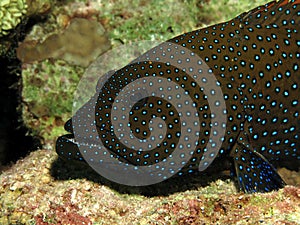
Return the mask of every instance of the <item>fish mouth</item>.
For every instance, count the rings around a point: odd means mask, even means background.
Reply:
[[[69,145],[65,147],[73,146],[78,148],[78,145],[83,146],[95,147],[99,146],[99,143],[96,143],[92,141],[88,142],[83,140],[78,140],[78,142],[75,138],[73,133],[69,134],[66,134],[59,137],[58,140],[61,142],[67,143]]]
[[[77,137],[74,133],[72,122],[72,118],[71,118],[65,123],[64,127],[65,131],[70,132],[68,133],[58,137],[56,141],[56,151],[59,156],[63,159],[69,160],[73,160],[85,162],[81,149],[99,148],[103,146],[102,142],[98,140],[96,140],[92,138],[83,138]]]
[[[69,134],[66,134],[59,137],[58,138],[56,142],[56,151],[59,156],[63,159],[70,160],[76,160],[83,161],[83,158],[81,154],[78,145],[79,147],[79,142],[76,141],[73,133]]]
[[[58,137],[58,138],[56,141],[56,151],[59,156],[64,159],[71,160],[73,159],[82,160],[83,158],[78,147],[80,143],[79,142],[75,140],[75,135],[74,137],[72,122],[72,118],[70,118],[64,125],[64,130],[70,133],[68,134],[66,134]]]
[[[83,151],[87,152],[86,153],[84,157],[81,149],[86,149],[89,151],[93,152],[92,148],[96,148],[98,150],[103,146],[101,143],[93,141],[92,139],[87,141],[88,140],[80,140],[82,139],[77,140],[72,132],[61,136],[57,138],[56,145],[56,151],[60,158],[66,161],[77,162],[85,164],[93,164],[94,162],[93,158],[90,158],[91,156],[89,152]],[[108,151],[117,159],[125,163],[132,163],[124,158],[120,158],[120,156],[112,151]]]
[[[66,134],[59,137],[58,138],[56,142],[56,151],[59,156],[64,159],[69,160],[73,160],[85,162],[83,155],[81,153],[80,148],[84,148],[87,147],[89,148],[94,147],[98,147],[101,145],[98,143],[93,142],[95,141],[89,140],[88,142],[85,140],[76,140],[73,133],[69,134]]]

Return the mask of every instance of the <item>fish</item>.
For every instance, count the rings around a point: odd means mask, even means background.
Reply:
[[[287,185],[276,169],[283,167],[298,171],[300,167],[300,143],[299,139],[300,123],[299,117],[300,53],[300,0],[280,0],[271,2],[243,13],[229,21],[185,33],[171,39],[151,49],[121,69],[109,72],[104,80],[100,78],[96,88],[95,96],[79,109],[71,119],[66,122],[65,129],[68,133],[57,138],[56,145],[56,152],[63,159],[97,164],[104,160],[100,159],[108,152],[116,162],[134,166],[132,172],[137,168],[147,168],[151,178],[161,176],[162,172],[167,170],[173,175],[179,176],[209,171],[225,159],[229,159],[235,172],[238,185],[245,193],[268,192],[282,188]],[[123,101],[123,108],[130,104],[128,123],[114,123],[114,103]],[[121,140],[119,130],[129,126],[132,140],[140,139],[135,146]],[[154,87],[157,94],[164,89],[170,88],[172,103],[160,96],[150,94]],[[196,117],[183,119],[182,105],[186,108],[191,107],[191,113]],[[164,130],[160,133],[151,132],[162,120],[165,124]],[[141,179],[147,174],[147,170],[138,178],[133,176],[132,181]],[[135,86],[142,94],[127,90]],[[143,141],[152,146],[146,151]],[[153,165],[160,169],[158,173],[153,172]],[[184,104],[188,95],[190,100],[189,106]],[[151,86],[153,80],[158,78],[159,82]],[[177,64],[170,63],[175,55]],[[115,167],[109,167],[105,173],[109,173]],[[142,77],[144,84],[136,82]],[[208,80],[213,80],[212,86],[207,84]],[[198,129],[198,132],[193,133],[188,131]],[[76,127],[84,128],[78,132]],[[219,89],[218,98],[214,98]],[[120,100],[121,95],[126,100]],[[188,62],[197,59],[194,63]],[[99,147],[100,140],[103,145]],[[122,88],[128,91],[122,92]],[[177,95],[179,100],[174,99]]]

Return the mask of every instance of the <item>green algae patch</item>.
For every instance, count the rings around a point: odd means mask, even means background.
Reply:
[[[235,17],[244,12],[246,12],[258,6],[265,4],[270,1],[266,0],[254,0],[250,1],[232,0],[211,0],[207,3],[209,4],[202,5],[202,7],[201,11],[198,15],[198,17],[199,21],[203,21],[205,26],[206,25],[211,24],[217,22],[221,22],[227,21]]]
[[[101,18],[105,23],[106,27],[111,30],[110,35],[113,40],[122,40],[122,43],[127,43],[134,40],[166,40],[175,36],[175,35],[195,29],[196,22],[194,13],[189,12],[187,5],[179,1],[174,1],[170,0],[166,1],[152,0],[150,1],[132,1],[128,2],[124,1],[113,1],[108,4],[104,4],[102,8],[100,9],[103,14]]]
[[[25,68],[22,71],[23,90],[22,94],[23,100],[26,103],[23,108],[23,114],[24,120],[27,126],[33,129],[34,134],[43,136],[47,140],[53,139],[62,133],[63,133],[63,121],[70,117],[73,103],[73,94],[76,89],[76,84],[79,82],[80,78],[84,71],[83,67],[69,65],[63,61],[56,61],[46,60],[42,62],[34,64],[27,64]]]

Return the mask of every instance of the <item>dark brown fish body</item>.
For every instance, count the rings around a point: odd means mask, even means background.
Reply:
[[[149,51],[127,66],[115,72],[96,95],[96,106],[92,106],[95,98],[85,105],[72,119],[73,125],[94,123],[84,118],[87,109],[96,108],[95,120],[97,133],[106,148],[119,160],[138,166],[147,166],[164,161],[178,146],[185,125],[180,123],[181,115],[177,108],[161,97],[154,96],[142,98],[134,104],[129,117],[129,122],[133,135],[141,140],[151,138],[151,120],[155,117],[162,118],[166,125],[166,135],[152,150],[146,151],[131,148],[119,141],[114,129],[112,109],[115,99],[120,93],[120,89],[140,78],[157,77],[176,82],[179,87],[183,88],[191,100],[198,116],[199,123],[194,121],[200,128],[195,149],[186,147],[186,153],[180,155],[182,162],[187,158],[183,168],[175,173],[182,174],[206,169],[216,157],[232,157],[234,162],[240,186],[245,192],[268,191],[280,188],[285,184],[274,168],[285,166],[295,170],[300,169],[300,151],[299,92],[300,76],[299,72],[300,48],[300,1],[282,0],[278,2],[271,2],[241,15],[230,21],[184,34],[167,41],[171,45],[163,44]],[[61,136],[57,142],[57,153],[64,158],[82,160],[82,154],[79,154],[80,140],[74,143],[73,136]],[[194,54],[201,58],[201,62],[209,67],[201,67],[204,71],[199,71],[197,65],[189,67],[190,61],[194,60]],[[215,114],[225,118],[224,136],[214,130],[214,126],[221,126],[222,120],[215,120]],[[213,136],[222,141],[216,153],[213,149],[215,143],[211,141]],[[219,86],[222,94],[221,99],[225,102],[224,109],[221,101],[214,97],[218,91]],[[173,66],[173,52],[178,53],[176,61],[184,67]],[[95,136],[95,130],[87,128],[86,137]],[[70,121],[66,125],[66,131],[75,132]],[[207,85],[208,79],[216,78],[214,87]],[[164,85],[156,87],[158,92],[164,89]],[[146,90],[151,81],[145,83]],[[199,76],[193,75],[198,72]]]

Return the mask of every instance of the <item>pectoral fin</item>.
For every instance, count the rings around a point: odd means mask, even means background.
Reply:
[[[279,175],[274,167],[268,161],[264,156],[257,151],[252,148],[249,142],[249,136],[247,131],[241,131],[235,144],[233,147],[230,155],[233,157],[234,161],[235,168],[240,188],[245,192],[249,193],[258,192],[268,192],[273,190],[277,190],[284,187],[285,183]]]

